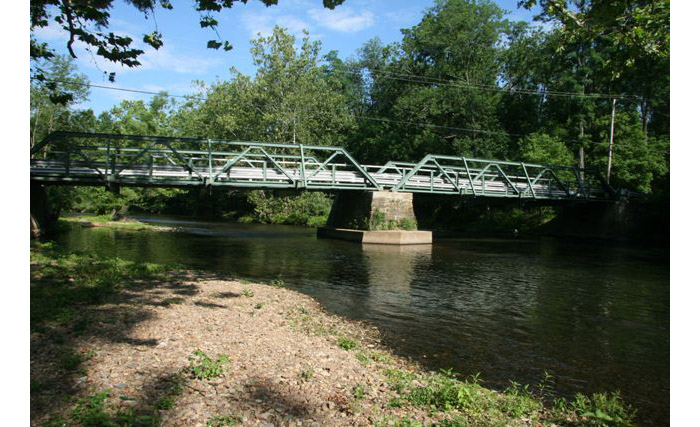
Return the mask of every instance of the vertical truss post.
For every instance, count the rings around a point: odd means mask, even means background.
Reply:
[[[302,188],[306,188],[307,184],[306,182],[305,169],[305,162],[304,149],[302,144],[299,144],[300,153],[301,161],[300,168],[300,172],[301,184]]]
[[[208,147],[208,166],[209,172],[208,185],[211,185],[213,181],[213,168],[212,161],[213,163],[212,154],[212,143],[211,139],[207,139]]]
[[[476,198],[476,193],[471,175],[470,170],[465,157],[462,157],[463,163],[467,174],[468,180],[473,194]]]
[[[265,160],[262,165],[263,177],[263,181],[267,182],[267,161]]]
[[[149,178],[153,176],[153,165],[154,161],[153,156],[152,154],[149,154],[148,166],[149,168]]]
[[[335,185],[336,181],[336,165],[335,163],[331,165],[332,167],[331,171],[332,181],[332,185]]]
[[[434,173],[432,169],[430,171],[430,191],[433,192],[434,186]]]
[[[111,146],[111,142],[108,138],[107,143],[107,152],[105,162],[105,177],[109,175],[109,165]]]
[[[532,194],[533,199],[537,199],[533,186],[526,168],[524,163],[521,162],[521,165],[523,169],[523,171],[527,180],[528,186]]]
[[[68,176],[70,172],[70,156],[71,152],[70,151],[70,147],[68,147],[65,154],[65,172],[66,176]]]

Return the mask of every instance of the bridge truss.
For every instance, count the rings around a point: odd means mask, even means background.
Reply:
[[[427,155],[417,163],[391,161],[383,165],[360,165],[344,148],[296,144],[292,145],[255,142],[240,142],[184,138],[65,132],[54,132],[31,149],[30,180],[47,184],[88,185],[115,188],[120,186],[195,187],[223,186],[243,188],[277,189],[390,191],[487,197],[556,200],[595,199],[604,200],[614,197],[614,192],[596,170],[583,170],[568,166],[555,166],[440,155]]]

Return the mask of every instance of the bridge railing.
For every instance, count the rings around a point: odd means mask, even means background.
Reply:
[[[611,189],[606,187],[601,175],[595,170],[580,170],[574,167],[556,166],[470,158],[454,156],[426,155],[419,163],[389,162],[382,166],[369,166],[367,170],[376,171],[375,176],[378,182],[383,183],[385,174],[399,173],[402,178],[391,188],[395,191],[436,193],[494,197],[566,199],[583,198],[609,198]]]
[[[125,135],[59,132],[51,135],[32,149],[31,179],[49,182],[92,185],[185,186],[230,186],[248,188],[302,188],[312,190],[385,190],[473,196],[539,199],[584,199],[611,198],[614,194],[597,171],[566,167],[438,155],[427,155],[417,163],[393,161],[382,165],[361,166],[344,148],[326,146],[278,144],[261,142],[237,142],[186,138],[152,137]]]
[[[175,186],[180,185],[222,185],[263,188],[350,189],[376,190],[381,188],[364,168],[342,148],[299,144],[295,145],[254,142],[238,142],[181,138],[60,132],[51,135],[32,149],[31,164],[34,178],[48,181],[86,183],[103,182],[107,184]]]

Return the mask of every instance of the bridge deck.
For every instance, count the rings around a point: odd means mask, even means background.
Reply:
[[[99,134],[55,133],[33,149],[30,170],[31,180],[48,183],[88,185],[165,186],[224,186],[250,188],[290,188],[314,190],[384,190],[479,196],[542,199],[606,199],[612,196],[611,191],[594,171],[581,171],[576,168],[467,158],[454,156],[427,155],[419,163],[389,162],[384,165],[360,165],[343,148],[246,142],[236,142]]]

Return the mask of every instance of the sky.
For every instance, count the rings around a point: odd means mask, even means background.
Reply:
[[[201,29],[199,23],[200,14],[189,1],[173,1],[174,10],[157,9],[154,16],[146,18],[133,7],[116,0],[110,13],[110,31],[133,38],[134,46],[146,51],[139,60],[143,65],[133,68],[121,67],[85,50],[85,45],[78,44],[76,62],[79,72],[87,76],[90,82],[97,85],[154,92],[166,91],[171,95],[187,95],[196,92],[192,81],[202,81],[208,84],[229,78],[231,66],[248,76],[254,76],[255,70],[250,52],[250,40],[262,35],[269,35],[276,24],[287,29],[290,33],[301,39],[306,28],[312,40],[319,40],[322,44],[322,55],[335,49],[343,60],[353,56],[360,47],[370,39],[377,37],[385,44],[400,41],[402,37],[401,29],[411,27],[419,23],[425,10],[433,6],[433,0],[348,0],[333,10],[323,9],[322,0],[280,0],[279,5],[266,7],[261,2],[250,0],[248,4],[235,3],[233,8],[225,10],[214,16],[219,21],[218,32],[222,39],[230,41],[235,48],[231,51],[206,49],[207,40],[218,38],[211,29]],[[90,99],[77,107],[81,109],[91,108],[96,114],[109,109],[123,100],[148,100],[151,95],[133,93],[92,87],[90,93]],[[38,40],[46,42],[59,54],[68,55],[66,47],[67,33],[51,20],[51,25],[33,33]],[[517,0],[497,0],[497,4],[508,13],[508,19],[530,21],[535,12],[517,8]],[[157,28],[163,35],[164,44],[158,51],[141,43],[144,34],[153,32]],[[110,83],[104,72],[116,72],[116,82]]]

